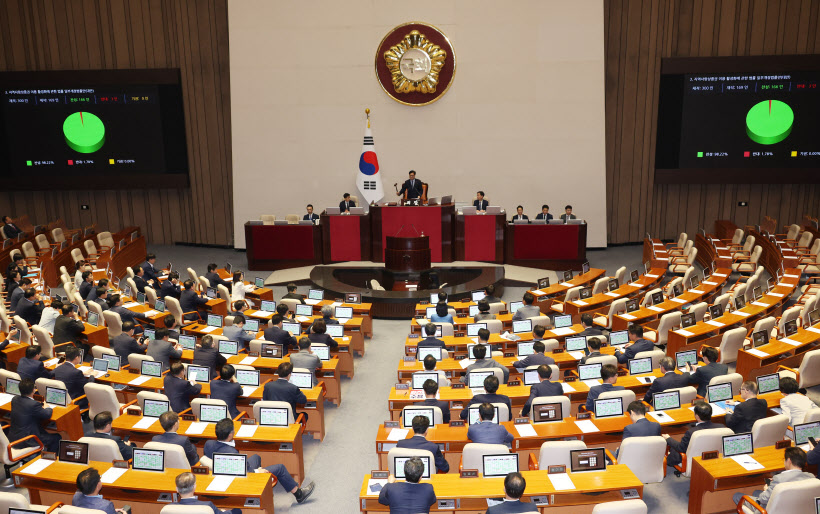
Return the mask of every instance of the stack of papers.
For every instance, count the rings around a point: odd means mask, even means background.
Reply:
[[[697,289],[690,289],[688,292],[699,294],[703,294],[705,292]]]
[[[148,317],[152,317],[158,314],[159,314],[159,312],[155,310],[152,309],[145,312],[144,313],[145,316]]]
[[[209,423],[201,422],[192,422],[187,429],[185,433],[188,434],[202,434],[207,427]]]
[[[575,300],[573,303],[577,305],[584,306],[588,305],[588,303],[582,300]]]
[[[313,306],[317,305],[320,301],[321,300],[318,300],[306,298],[307,299],[304,299],[305,304],[311,305]]]
[[[555,328],[551,330],[552,333],[556,335],[563,336],[572,334],[576,333],[574,329],[570,327],[566,327],[562,328]]]
[[[790,338],[782,338],[784,339],[780,339],[780,341],[791,345],[793,346],[797,346],[803,344],[803,343],[789,339]]]
[[[755,348],[751,348],[746,350],[747,353],[754,355],[761,358],[765,358],[769,357],[769,354],[761,350]]]
[[[672,298],[671,301],[682,304],[685,303],[687,303],[687,301],[679,298]]]
[[[149,417],[143,417],[133,425],[132,428],[137,429],[147,429],[151,427],[154,423],[158,421],[159,418]]]
[[[263,317],[272,316],[274,313],[271,311],[262,310],[258,310],[254,312],[254,316],[259,316]]]
[[[726,274],[718,273],[714,273],[711,275],[719,277],[724,277],[728,276]]]
[[[659,275],[648,274],[644,276],[647,276],[645,277],[652,278],[659,278]]]
[[[613,292],[606,292],[605,295],[612,297],[620,297],[621,295],[617,293]]]
[[[50,367],[55,365],[59,362],[59,358],[54,358],[44,362],[44,366],[46,367]]]
[[[592,421],[588,420],[576,420],[575,423],[578,428],[584,433],[591,433],[598,432],[599,430]]]
[[[19,471],[26,474],[36,475],[56,461],[40,458],[33,462],[24,468]]]
[[[569,351],[571,352],[567,352],[570,356],[577,360],[581,360],[584,356],[584,352],[582,351]]]
[[[602,383],[600,379],[590,379],[588,380],[583,380],[582,382],[590,388],[591,388]]]
[[[769,305],[765,303],[757,301],[753,301],[755,302],[752,302],[752,305],[763,307],[768,307]]]
[[[747,454],[748,455],[737,455],[729,457],[741,466],[748,471],[752,471],[762,469],[764,469],[764,466],[754,459],[754,458]]]
[[[517,424],[519,425],[514,425],[520,437],[534,437],[538,435],[531,424]]]
[[[467,359],[463,359],[459,361],[458,362],[462,369],[466,369],[467,367],[475,362],[474,360]]]
[[[695,334],[684,329],[679,329],[674,332],[685,337],[693,336]]]
[[[718,283],[709,281],[704,281],[703,284],[710,285],[718,285]]]
[[[201,332],[208,333],[212,332],[216,330],[221,327],[209,326],[208,326],[201,329]]]
[[[152,377],[144,375],[141,375],[131,380],[128,384],[131,385],[140,385],[146,382],[152,378]]]
[[[568,490],[572,490],[576,489],[571,479],[567,473],[559,473],[555,474],[549,474],[547,475],[553,487],[557,491]]]
[[[351,318],[338,318],[337,320],[341,325],[345,325]]]
[[[235,478],[234,476],[227,476],[221,475],[215,477],[208,486],[205,490],[212,491],[216,491],[223,492],[227,490],[230,486],[232,482]]]
[[[305,316],[297,316],[295,317],[296,321],[297,321],[301,323],[306,322],[310,320],[310,318]]]
[[[565,382],[561,382],[561,385],[564,393],[572,392],[576,391],[571,384]]]
[[[805,330],[817,333],[820,333],[820,328],[812,327],[807,327]]]
[[[715,320],[708,320],[710,321],[706,321],[706,323],[712,325],[712,326],[721,327],[725,326],[725,324]]]
[[[13,399],[14,395],[6,393],[0,393],[0,406],[4,405],[8,403]]]
[[[635,318],[635,316],[631,314],[623,313],[625,314],[621,314],[621,317],[628,320],[634,320]]]
[[[101,482],[104,484],[111,484],[113,483],[126,472],[128,471],[128,469],[111,467],[101,476]]]
[[[257,388],[257,386],[242,386],[242,396],[247,397],[251,395]]]
[[[241,425],[239,429],[235,434],[235,438],[240,439],[253,437],[255,433],[259,426],[260,425]]]
[[[544,292],[539,290],[534,290],[530,292],[535,296],[539,296],[547,294],[547,293]]]
[[[409,429],[393,428],[390,432],[387,437],[388,441],[399,441],[405,439],[409,433]]]
[[[663,312],[664,310],[663,308],[655,306],[650,306],[647,308],[656,312]]]
[[[561,282],[560,285],[571,288],[574,287],[574,284],[567,282]]]
[[[730,314],[737,315],[743,317],[747,317],[751,315],[752,314],[741,311],[735,311]]]
[[[767,294],[773,296],[778,297],[782,297],[785,295],[783,294],[769,291]]]
[[[123,305],[124,308],[129,309],[141,305],[137,302],[130,302]]]
[[[246,357],[238,364],[245,365],[251,365],[256,361],[257,357],[251,357]]]

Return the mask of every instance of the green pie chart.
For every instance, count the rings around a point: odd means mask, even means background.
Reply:
[[[91,153],[95,152],[101,148],[105,141],[105,127],[102,121],[94,114],[87,112],[75,112],[67,117],[63,124],[63,131],[66,142],[70,148],[81,153]]]
[[[774,100],[765,100],[754,105],[748,112],[746,118],[746,132],[750,139],[759,144],[770,145],[784,140],[791,132],[794,120],[794,113],[790,106],[782,101]]]

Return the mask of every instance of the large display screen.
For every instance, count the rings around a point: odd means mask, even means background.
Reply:
[[[742,182],[771,183],[820,182],[820,91],[820,56],[673,59],[663,60],[660,83],[656,153],[656,182],[677,183],[703,182],[710,183]]]
[[[188,161],[179,69],[167,70],[112,70],[33,72],[0,72],[0,144],[1,180],[6,188],[33,190],[62,189],[161,188],[187,186]]]

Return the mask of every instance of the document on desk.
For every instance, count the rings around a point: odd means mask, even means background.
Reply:
[[[595,424],[590,420],[576,420],[575,423],[578,428],[584,433],[592,433],[600,431]]]
[[[566,352],[575,359],[578,360],[582,359],[584,356],[584,352],[582,351],[569,351],[571,352]]]
[[[572,490],[576,489],[571,479],[567,473],[556,473],[554,474],[549,474],[547,475],[553,487],[557,491]]]
[[[254,393],[258,387],[259,386],[242,386],[242,396],[244,397],[248,397]]]
[[[227,491],[231,484],[235,478],[234,476],[227,476],[221,475],[215,477],[210,483],[206,489],[208,491],[217,491],[222,492]]]
[[[633,287],[641,287],[641,284],[640,284],[636,282],[635,282],[628,283],[628,286]]]
[[[559,285],[570,288],[575,287],[574,284],[567,282],[561,282]]]
[[[251,357],[246,357],[238,364],[245,365],[251,365],[256,361],[257,357]]]
[[[717,282],[705,281],[701,284],[712,285],[714,286],[719,285]]]
[[[584,306],[588,305],[588,303],[582,300],[576,300],[571,303],[574,303],[576,305]]]
[[[714,273],[711,275],[719,277],[724,277],[728,276],[726,274],[718,273]]]
[[[152,378],[152,377],[145,375],[141,375],[137,377],[128,382],[129,385],[140,385],[146,382]]]
[[[677,303],[682,304],[687,303],[687,301],[683,299],[679,298],[671,298],[670,300]]]
[[[770,355],[766,353],[761,350],[754,348],[745,350],[748,353],[756,356],[762,358],[766,358]]]
[[[238,431],[236,432],[235,437],[237,439],[249,438],[253,437],[255,433],[259,426],[260,425],[241,425]]]
[[[767,294],[771,296],[780,297],[782,297],[781,298],[785,296],[784,294],[774,292],[770,291]]]
[[[735,312],[731,312],[731,314],[743,317],[748,317],[752,314],[741,311],[733,311]]]
[[[817,333],[820,333],[820,328],[815,327],[811,326],[813,327],[807,327],[805,330]]]
[[[799,278],[799,275],[788,274],[784,274],[783,277],[788,278]]]
[[[520,437],[533,437],[538,436],[532,424],[518,424],[514,425]]]
[[[130,302],[123,305],[124,308],[129,309],[141,305],[137,302]]]
[[[0,406],[5,405],[10,402],[14,397],[14,395],[7,393],[0,393]]]
[[[798,346],[802,344],[804,344],[803,343],[787,338],[783,338],[778,341],[780,341],[786,343],[793,346]]]
[[[713,325],[711,326],[721,327],[725,326],[725,324],[717,321],[715,320],[710,320],[705,322],[707,323],[705,324]]]
[[[539,296],[547,294],[547,293],[544,292],[539,290],[534,290],[530,292],[535,296]]]
[[[587,380],[582,380],[582,382],[590,388],[595,387],[593,386],[601,385],[602,383],[600,379],[589,379]]]
[[[19,470],[22,473],[33,475],[36,475],[56,461],[40,458],[27,466]]]
[[[149,310],[143,313],[146,317],[152,317],[158,314],[159,314],[159,312],[155,310],[151,309],[153,310]]]
[[[613,292],[606,292],[605,295],[612,297],[620,297],[621,295],[617,293]]]
[[[209,333],[214,331],[221,327],[212,326],[208,326],[208,327],[203,328],[199,331],[206,333]]]
[[[390,441],[397,441],[405,439],[410,431],[407,429],[393,428],[388,435],[387,440]]]
[[[703,294],[705,292],[697,289],[691,289],[688,291],[687,292],[699,294]]]
[[[195,435],[204,433],[204,431],[207,427],[209,423],[201,422],[192,422],[187,429],[185,433]]]
[[[745,469],[745,470],[750,471],[764,469],[764,466],[755,459],[749,455],[736,455],[729,458],[733,460]]]
[[[629,320],[633,320],[635,319],[635,315],[625,313],[620,315],[623,318]]]
[[[383,487],[388,483],[388,479],[368,479],[368,485],[367,487],[368,495],[378,495]]]
[[[112,484],[126,472],[129,470],[125,468],[120,468],[110,467],[101,477],[101,482],[104,484]]]
[[[647,274],[646,273],[645,277],[650,278],[659,278],[659,275]]]
[[[564,393],[572,392],[576,391],[572,385],[568,383],[564,382],[560,382]]]
[[[271,316],[275,313],[271,311],[262,310],[258,310],[253,313],[253,315],[259,317],[264,317]]]
[[[665,309],[653,305],[653,306],[646,307],[650,310],[657,312],[663,312]]]
[[[688,337],[691,336],[695,335],[695,334],[684,329],[678,329],[680,330],[675,330],[674,332],[682,336]]]
[[[297,321],[301,323],[306,322],[310,320],[310,318],[306,316],[297,316],[295,317],[296,321]]]
[[[763,307],[769,307],[769,305],[765,303],[757,301],[753,301],[755,302],[752,302],[752,305]]]
[[[664,411],[653,411],[646,414],[653,418],[659,423],[668,423],[676,421],[671,416]]]
[[[463,359],[459,361],[458,362],[462,369],[466,369],[467,367],[475,362],[474,360],[467,359]]]
[[[305,304],[314,306],[318,304],[322,300],[311,299],[307,298],[305,299],[304,300]]]
[[[154,423],[158,421],[159,418],[151,417],[143,417],[132,426],[132,428],[137,429],[147,429],[151,427]]]
[[[576,333],[574,329],[570,327],[566,327],[562,328],[555,328],[550,331],[555,335],[564,336]]]
[[[56,365],[59,361],[59,358],[54,358],[49,360],[48,360],[43,363],[46,368]]]
[[[647,375],[649,376],[644,376],[636,377],[636,379],[643,383],[648,384],[650,384],[654,382],[657,377],[653,375]]]

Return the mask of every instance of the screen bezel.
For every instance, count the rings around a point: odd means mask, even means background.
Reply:
[[[160,449],[152,449],[138,448],[134,448],[133,452],[137,455],[137,452],[160,452],[162,457],[162,469],[153,469],[144,467],[140,467],[136,465],[136,458],[132,457],[132,469],[137,470],[143,471],[158,472],[165,472],[165,451]]]

